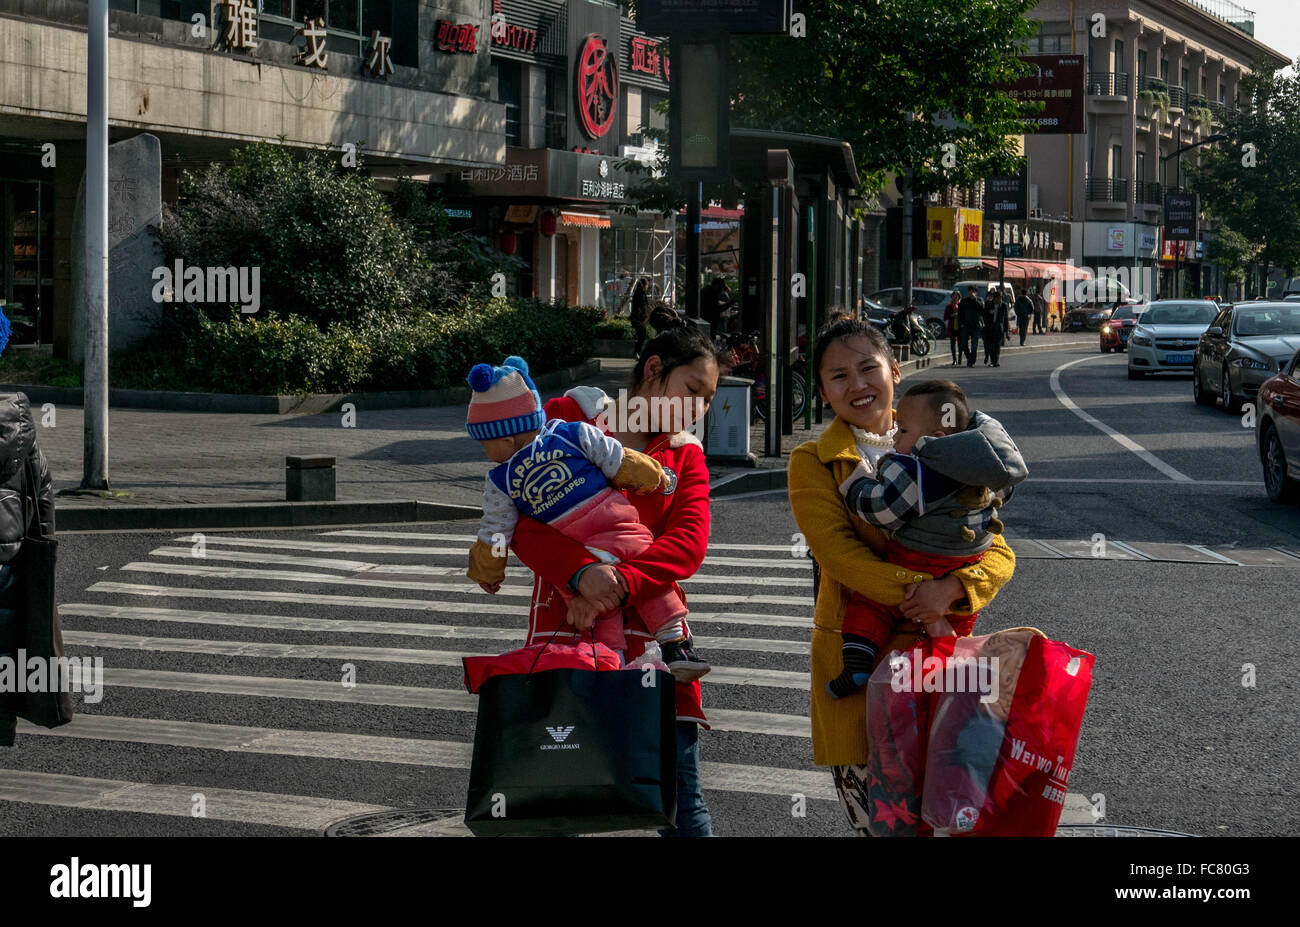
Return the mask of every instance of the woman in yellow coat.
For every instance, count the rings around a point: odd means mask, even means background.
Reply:
[[[892,446],[894,429],[893,392],[901,377],[891,350],[877,328],[844,318],[822,329],[815,348],[816,382],[821,397],[834,411],[835,419],[818,440],[805,443],[792,452],[788,472],[789,497],[796,522],[820,570],[811,647],[811,721],[815,764],[831,767],[836,789],[851,825],[865,837],[868,746],[865,695],[835,700],[825,687],[841,670],[841,629],[850,590],[887,605],[899,605],[912,628],[901,630],[880,653],[881,658],[896,649],[907,649],[924,634],[924,624],[950,613],[969,615],[985,607],[1012,576],[1015,557],[1000,535],[980,562],[937,580],[928,574],[905,570],[882,560],[885,534],[850,512],[839,487],[865,464],[869,472]]]

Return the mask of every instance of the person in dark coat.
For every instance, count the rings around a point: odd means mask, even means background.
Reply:
[[[37,444],[36,429],[27,397],[22,393],[0,393],[0,658],[14,659],[23,642],[23,630],[16,608],[17,589],[12,564],[32,523],[39,519],[42,534],[52,537],[54,529],[54,500],[51,476],[45,459]],[[0,746],[13,746],[16,727],[16,700],[22,696],[11,692],[0,692]],[[28,461],[36,474],[38,506],[28,509],[25,522],[23,497]]]
[[[1046,333],[1046,301],[1040,292],[1033,295],[1034,310],[1033,323],[1033,334],[1042,334]]]
[[[955,366],[960,363],[962,350],[959,346],[959,336],[958,313],[961,300],[961,294],[957,289],[950,294],[950,299],[944,310],[943,319],[946,329],[946,334],[950,343],[950,350],[952,359],[951,366]]]
[[[967,296],[960,301],[957,315],[963,352],[967,360],[967,367],[974,367],[980,334],[983,327],[983,305],[977,297],[975,287],[968,287]]]
[[[1033,301],[1025,289],[1021,289],[1016,299],[1014,306],[1019,326],[1019,341],[1020,347],[1024,345],[1035,310]]]
[[[984,363],[995,367],[1000,366],[1000,348],[1007,324],[1006,306],[1002,301],[1000,292],[990,287],[990,295],[985,304],[983,313],[985,352]]]
[[[721,313],[731,306],[732,301],[726,287],[725,281],[720,277],[714,277],[710,283],[701,290],[700,307],[701,317],[711,325],[710,331],[714,337],[721,331]]]

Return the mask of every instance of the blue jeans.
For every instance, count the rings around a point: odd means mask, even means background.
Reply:
[[[677,758],[677,790],[676,829],[659,831],[660,836],[671,837],[712,837],[711,818],[702,794],[699,773],[698,725],[693,722],[678,721],[676,726]]]

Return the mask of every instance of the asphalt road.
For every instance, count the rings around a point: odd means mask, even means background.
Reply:
[[[390,808],[463,807],[474,702],[461,688],[460,655],[508,650],[521,636],[528,579],[512,574],[506,594],[491,600],[457,578],[473,523],[206,533],[202,558],[182,532],[64,535],[61,548],[60,600],[71,654],[103,657],[106,689],[71,725],[48,734],[21,727],[17,749],[0,752],[0,834],[311,834],[348,815]],[[1023,555],[1014,579],[982,616],[976,632],[1027,624],[1097,654],[1095,679],[1070,788],[1075,797],[1105,796],[1106,821],[1209,835],[1294,834],[1300,821],[1292,796],[1300,762],[1291,715],[1300,660],[1285,624],[1294,610],[1300,560],[1278,552],[1273,567]],[[928,376],[954,376],[976,403],[1005,423],[1029,460],[1031,477],[1002,514],[1019,550],[1035,540],[1089,542],[1100,532],[1111,542],[1238,545],[1244,554],[1273,547],[1300,552],[1300,512],[1266,502],[1249,432],[1233,417],[1192,405],[1188,379],[1128,382],[1122,359],[1074,351],[1010,356],[999,369],[931,367]],[[704,689],[717,729],[701,737],[706,794],[719,835],[816,836],[848,833],[825,771],[813,768],[806,726],[807,625],[812,607],[808,566],[791,555],[792,516],[780,492],[715,500],[710,556],[692,585],[692,627],[717,669]],[[1080,358],[1058,376],[1066,398],[1155,457],[1157,467],[1070,411],[1052,391],[1051,372]],[[794,793],[807,795],[805,817],[791,814]],[[340,683],[347,663],[355,667],[356,687]],[[1247,663],[1258,675],[1253,688],[1241,685]]]

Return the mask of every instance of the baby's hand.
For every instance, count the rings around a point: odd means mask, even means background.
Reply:
[[[860,460],[855,468],[846,480],[840,484],[839,490],[843,496],[847,496],[850,488],[856,482],[861,479],[868,479],[873,477],[874,473],[864,460]]]
[[[597,617],[602,613],[599,606],[587,599],[580,596],[570,600],[566,621],[579,630],[586,630],[593,626]]]
[[[486,583],[480,582],[479,585],[484,591],[490,594],[496,594],[500,589],[502,584],[500,582],[490,583]]]

